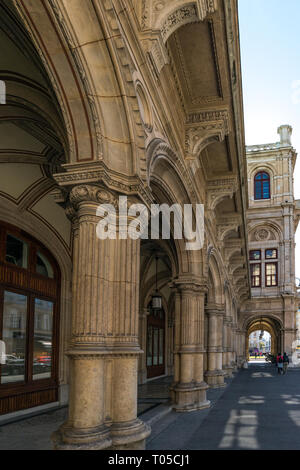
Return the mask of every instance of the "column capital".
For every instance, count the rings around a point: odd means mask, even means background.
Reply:
[[[97,161],[97,162],[76,163],[63,165],[65,172],[53,175],[54,179],[66,194],[72,192],[72,188],[84,186],[98,187],[111,193],[117,195],[131,196],[140,200],[149,207],[154,201],[150,188],[144,184],[143,180],[137,175],[125,175],[109,168],[104,162]]]
[[[225,317],[225,306],[220,304],[216,304],[208,303],[205,307],[205,313],[208,315],[213,315]]]
[[[170,287],[180,292],[191,292],[195,293],[204,294],[203,295],[208,292],[208,284],[206,279],[192,275],[190,276],[186,275],[188,276],[183,276],[173,280],[170,284]]]

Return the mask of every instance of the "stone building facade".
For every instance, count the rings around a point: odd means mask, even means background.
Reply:
[[[296,337],[296,331],[297,291],[295,283],[295,234],[299,219],[299,201],[294,200],[294,180],[293,176],[297,154],[291,143],[292,128],[286,124],[277,129],[281,140],[276,143],[247,147],[248,178],[249,194],[249,208],[247,212],[249,253],[252,298],[244,303],[241,312],[241,321],[249,333],[258,328],[270,332],[272,339],[272,354],[286,351],[291,356],[293,343]]]
[[[265,327],[282,347],[289,348],[295,332],[293,247],[295,209],[291,182],[295,153],[286,141],[274,149],[245,150],[237,4],[236,0],[58,0],[2,0],[0,7],[0,41],[4,53],[0,60],[0,80],[5,83],[6,96],[0,109],[0,338],[6,346],[7,363],[1,365],[0,414],[6,416],[35,407],[69,404],[69,418],[53,437],[56,449],[142,449],[151,430],[137,415],[137,385],[165,375],[174,376],[169,395],[175,410],[182,413],[211,406],[206,395],[208,387],[224,387],[224,380],[243,364],[247,355],[247,339],[262,317]],[[98,240],[99,204],[110,204],[117,210],[116,226],[123,219],[118,204],[120,196],[128,198],[129,206],[138,202],[148,208],[153,204],[204,205],[205,242],[201,250],[187,251],[184,240],[175,239],[173,231],[170,239],[125,239],[119,236],[114,239]],[[281,276],[277,286],[251,289],[249,250],[276,249]],[[272,186],[270,201],[254,203],[251,180],[259,170],[269,173]],[[153,309],[153,297],[158,291],[162,308]]]

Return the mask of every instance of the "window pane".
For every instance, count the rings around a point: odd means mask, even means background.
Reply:
[[[261,182],[257,182],[255,186],[255,195],[256,199],[262,199],[262,189]]]
[[[266,264],[266,286],[268,287],[272,287],[277,285],[277,264],[273,263],[270,263]]]
[[[269,249],[271,250],[266,250],[266,259],[277,259],[277,250],[275,249]]]
[[[19,239],[11,235],[7,235],[6,244],[6,254],[5,261],[13,264],[18,267],[27,268],[28,266],[27,258],[28,258],[28,244]]]
[[[51,378],[52,362],[52,358],[53,314],[53,303],[35,298],[34,323],[33,354],[33,379],[35,380],[47,378]]]
[[[163,365],[164,351],[164,329],[160,329],[159,332],[159,365]]]
[[[272,275],[276,274],[276,265],[272,264],[266,264],[266,271],[267,275]]]
[[[268,181],[267,181],[263,183],[263,198],[265,199],[269,199],[270,197],[270,186]]]
[[[5,291],[4,296],[3,321],[3,333],[2,340],[4,341],[6,348],[6,364],[1,366],[1,384],[24,381],[25,379],[25,366],[26,344],[27,303],[27,298],[28,297],[11,292]]]
[[[154,338],[153,349],[154,347],[153,356],[153,365],[158,365],[158,342],[159,338],[158,336],[159,330],[156,328],[154,328]]]
[[[259,250],[254,250],[250,251],[250,259],[253,260],[260,260],[261,258],[261,251]]]
[[[36,271],[37,273],[52,279],[54,278],[54,275],[52,266],[48,259],[42,253],[38,252],[37,251]]]
[[[152,366],[152,340],[153,330],[151,326],[148,326],[147,333],[147,366]]]
[[[255,276],[260,276],[261,268],[262,267],[258,264],[253,264],[255,265],[251,265],[252,271],[252,275]]]

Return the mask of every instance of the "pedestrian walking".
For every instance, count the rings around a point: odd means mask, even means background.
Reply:
[[[283,372],[283,357],[281,353],[278,353],[276,360],[278,373],[279,374],[281,375]]]
[[[283,374],[286,374],[289,362],[289,358],[287,354],[285,353],[287,352],[284,352],[283,359]]]

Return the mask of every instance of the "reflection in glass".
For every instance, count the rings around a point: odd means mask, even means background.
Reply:
[[[277,259],[277,249],[269,249],[267,250],[266,251],[266,259]]]
[[[250,259],[253,260],[260,260],[261,258],[261,251],[259,250],[254,250],[250,251]]]
[[[11,292],[5,291],[4,296],[3,321],[3,332],[2,339],[5,343],[6,349],[6,364],[1,366],[1,383],[21,382],[25,380],[25,365],[26,343],[27,302],[27,298],[28,297]]]
[[[45,255],[44,256],[41,252],[37,252],[36,267],[36,271],[37,273],[49,278],[53,279],[54,277],[53,269],[51,264]]]
[[[6,242],[6,252],[5,261],[13,264],[16,266],[27,269],[28,265],[28,244],[19,239],[11,235],[7,235]]]
[[[164,329],[160,329],[159,332],[159,365],[163,365],[164,351]]]
[[[33,355],[33,380],[43,379],[51,377],[52,363],[52,339],[53,317],[53,302],[46,301],[35,298],[34,323]]]
[[[158,328],[154,328],[154,334],[153,349],[154,347],[153,354],[153,365],[158,365],[158,339],[159,330]]]
[[[266,287],[272,287],[277,286],[277,264],[267,263],[266,266]]]

